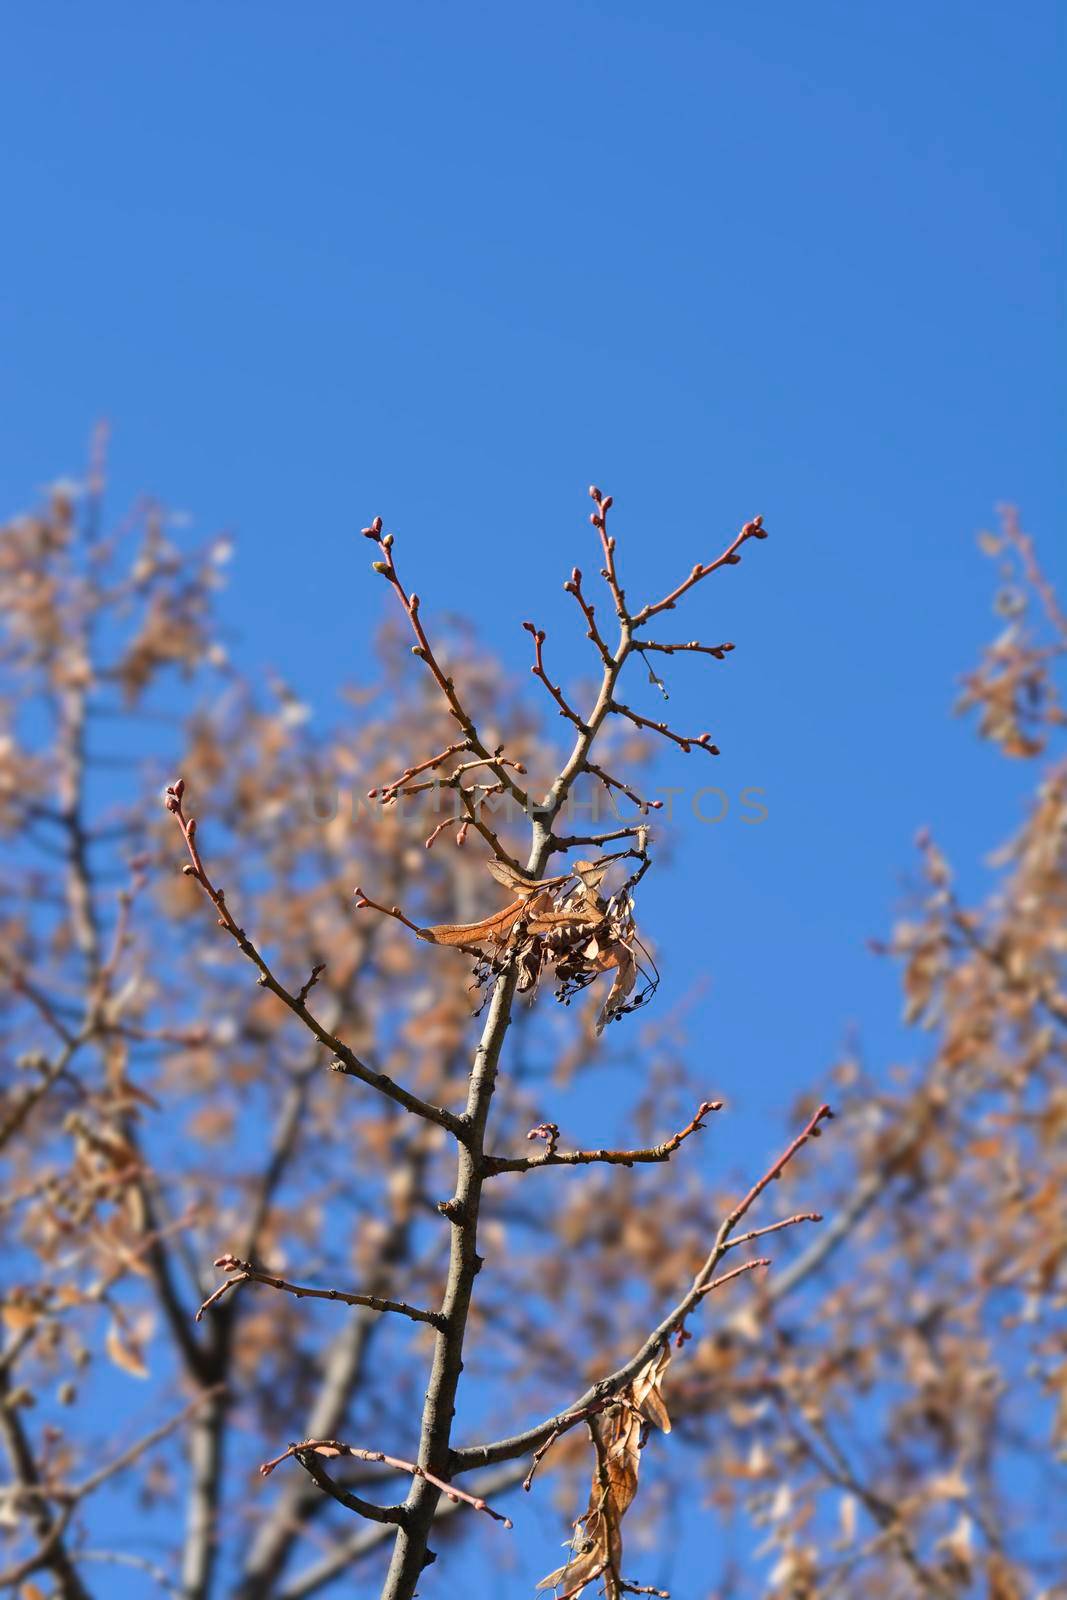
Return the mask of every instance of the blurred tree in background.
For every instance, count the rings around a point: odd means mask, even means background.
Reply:
[[[321,736],[284,682],[247,681],[227,659],[213,608],[227,545],[190,549],[156,504],[109,522],[100,453],[84,486],[56,487],[47,506],[9,522],[0,537],[3,631],[0,695],[0,1029],[0,1217],[4,1252],[0,1381],[0,1583],[25,1599],[135,1593],[262,1600],[379,1591],[396,1525],[355,1520],[301,1459],[263,1481],[257,1468],[292,1439],[342,1439],[413,1459],[435,1326],[374,1305],[436,1306],[447,1271],[454,1164],[449,1133],[337,1072],[206,913],[159,792],[180,771],[191,785],[211,874],[275,971],[314,981],[315,1012],[330,1032],[430,1106],[463,1105],[479,1000],[463,953],[430,951],[396,920],[357,910],[355,884],[424,926],[476,922],[496,905],[478,832],[427,815],[426,804],[368,805],[366,790],[456,740],[456,723],[392,622],[380,632],[381,681],[346,690],[347,716]],[[1067,1443],[1067,1161],[1067,763],[1056,680],[1067,651],[1067,625],[1016,520],[985,542],[1002,573],[1003,631],[965,681],[962,706],[1004,756],[1034,764],[1034,800],[985,905],[963,905],[935,840],[923,837],[913,911],[884,947],[900,964],[908,1019],[924,1034],[918,1067],[837,1062],[823,1087],[839,1118],[818,1150],[784,1171],[762,1224],[817,1208],[825,1220],[773,1239],[775,1266],[724,1287],[697,1317],[662,1382],[674,1435],[650,1450],[629,1522],[654,1551],[672,1505],[701,1506],[702,1597],[1054,1596],[1063,1552],[1051,1516]],[[485,1193],[461,1415],[464,1437],[494,1437],[557,1411],[637,1347],[706,1260],[710,1222],[738,1199],[724,1183],[714,1205],[686,1166],[688,1140],[662,1161],[500,1177]],[[603,993],[558,1013],[543,997],[517,1010],[494,1106],[494,1150],[525,1157],[528,1130],[560,1124],[592,1053],[609,1048],[630,1066],[604,1113],[603,1145],[655,1145],[690,1121],[715,1084],[698,1081],[669,1017],[595,1035]],[[484,739],[538,775],[557,770],[551,731],[458,623],[439,646]],[[531,1487],[557,1505],[562,1538],[588,1499],[590,1433],[576,1426],[547,1451]],[[449,1594],[448,1547],[484,1521],[485,1559],[504,1561],[508,1535],[464,1500],[440,1499],[424,1595]],[[456,1478],[466,1495],[518,1516],[529,1452]],[[388,1463],[337,1458],[329,1482],[352,1497],[390,1500],[397,1476]],[[323,1303],[241,1277],[239,1262],[300,1287],[337,1287],[368,1304]],[[641,763],[648,740],[624,723],[605,766]],[[815,1093],[782,1113],[783,1142],[819,1105]]]

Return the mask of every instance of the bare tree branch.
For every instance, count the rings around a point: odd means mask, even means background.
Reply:
[[[231,1254],[225,1254],[215,1259],[214,1265],[233,1275],[213,1292],[198,1309],[195,1320],[200,1321],[206,1311],[218,1303],[226,1294],[247,1282],[264,1285],[292,1294],[297,1298],[321,1299],[357,1306],[384,1313],[396,1313],[416,1322],[426,1323],[438,1328],[442,1327],[442,1319],[439,1313],[422,1309],[408,1304],[371,1294],[342,1291],[334,1288],[322,1289],[295,1284],[259,1269]]]

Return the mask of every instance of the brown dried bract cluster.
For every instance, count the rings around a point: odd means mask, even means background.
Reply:
[[[598,1035],[607,1023],[642,1005],[659,979],[651,976],[645,988],[632,1000],[642,955],[655,967],[638,939],[630,890],[633,880],[605,899],[599,889],[614,857],[594,862],[578,860],[571,873],[534,881],[502,861],[489,861],[489,873],[518,896],[498,912],[476,923],[438,925],[419,930],[420,937],[432,943],[469,949],[480,944],[490,947],[488,954],[479,957],[475,972],[476,983],[484,988],[513,962],[518,969],[518,993],[531,993],[546,970],[552,970],[557,984],[556,997],[566,1004],[602,973],[613,972],[612,984],[597,1017],[594,1030]]]
[[[660,1389],[670,1357],[670,1347],[665,1345],[603,1410],[590,1417],[588,1426],[596,1453],[589,1507],[576,1524],[572,1555],[566,1564],[545,1576],[536,1587],[560,1591],[557,1600],[576,1600],[592,1582],[600,1581],[605,1600],[621,1600],[624,1592],[660,1593],[626,1583],[622,1573],[622,1520],[637,1495],[641,1451],[649,1424],[670,1433],[670,1419]]]

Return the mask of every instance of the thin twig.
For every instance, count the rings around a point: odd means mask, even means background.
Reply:
[[[706,732],[691,737],[679,734],[664,721],[656,721],[645,717],[628,706],[613,700],[609,709],[633,722],[635,726],[654,732],[671,741],[688,754],[695,747],[701,748],[711,755],[716,756],[720,754],[719,748],[712,742],[710,734]]]
[[[196,1313],[195,1320],[199,1322],[207,1311],[230,1292],[247,1282],[264,1285],[290,1294],[299,1299],[307,1298],[332,1301],[354,1306],[361,1306],[378,1312],[399,1314],[413,1321],[440,1327],[442,1322],[439,1313],[422,1309],[405,1303],[371,1294],[310,1287],[293,1283],[259,1269],[231,1254],[223,1254],[213,1264],[233,1275],[205,1300]]]
[[[377,543],[383,559],[374,563],[374,568],[391,583],[408,617],[417,640],[411,651],[427,665],[443,695],[452,715],[458,723],[470,748],[483,759],[506,789],[524,810],[529,808],[529,800],[526,794],[512,779],[507,769],[481,741],[474,723],[459,697],[453,679],[445,674],[436,659],[420,618],[420,602],[417,594],[406,592],[398,575],[393,554],[393,536],[382,531],[382,520],[377,517],[370,526],[362,530],[365,536]]]
[[[593,642],[605,666],[610,666],[612,660],[611,653],[597,627],[595,620],[595,607],[586,600],[581,588],[582,574],[579,568],[575,567],[570,578],[563,586],[565,591],[573,595],[582,611],[587,625],[587,637]]]
[[[738,564],[741,560],[740,547],[750,538],[762,539],[768,537],[762,523],[762,517],[758,516],[743,526],[739,533],[719,557],[704,565],[697,564],[688,576],[660,601],[646,606],[633,617],[634,627],[642,627],[652,616],[673,608],[679,599],[691,588],[722,566]]]
[[[454,1503],[463,1502],[488,1515],[510,1529],[513,1525],[510,1518],[496,1511],[481,1497],[473,1495],[438,1477],[420,1465],[385,1453],[348,1445],[336,1440],[305,1440],[293,1445],[276,1457],[262,1464],[259,1470],[262,1476],[269,1476],[284,1460],[312,1453],[330,1458],[349,1457],[372,1463],[381,1463],[430,1483]]]
[[[581,718],[567,702],[559,685],[553,684],[544,666],[543,648],[546,637],[545,631],[536,627],[534,623],[525,620],[523,626],[533,637],[535,652],[535,661],[531,669],[532,673],[542,681],[559,708],[559,713],[573,723],[580,731],[586,727]]]
[[[311,1012],[306,1003],[280,983],[257,948],[234,918],[226,902],[224,891],[213,884],[202,862],[196,839],[196,818],[186,818],[183,809],[184,781],[179,779],[165,790],[164,804],[179,824],[191,861],[182,871],[197,881],[218,912],[218,924],[229,933],[243,953],[260,971],[260,984],[277,996],[333,1054],[345,1075],[354,1076],[411,1112],[439,1125],[461,1138],[466,1133],[461,1119],[445,1108],[431,1104],[397,1084],[384,1073],[375,1071],[363,1063],[348,1046],[328,1031]]]
[[[710,1113],[722,1109],[723,1101],[703,1101],[687,1125],[656,1146],[639,1149],[557,1151],[551,1141],[542,1153],[531,1157],[510,1157],[488,1156],[485,1161],[486,1176],[495,1176],[505,1172],[526,1172],[546,1167],[575,1166],[602,1163],[631,1167],[637,1164],[661,1163],[669,1160],[684,1140],[705,1127],[703,1119]],[[552,1124],[542,1125],[553,1128]]]

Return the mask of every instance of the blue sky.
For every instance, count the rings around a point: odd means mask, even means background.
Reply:
[[[1015,501],[1064,587],[1061,334],[1057,321],[1064,243],[1053,213],[1062,55],[1056,4],[900,3],[417,5],[64,6],[45,0],[7,12],[0,55],[1,182],[7,237],[0,286],[0,506],[13,512],[51,478],[80,470],[92,422],[111,419],[115,502],[146,489],[239,540],[226,612],[241,660],[276,667],[328,719],[338,682],[366,670],[382,598],[357,529],[380,512],[426,611],[477,611],[482,634],[516,674],[527,672],[526,615],[544,624],[564,676],[585,663],[559,584],[575,563],[596,571],[585,486],[611,489],[627,589],[651,598],[761,511],[773,537],[695,595],[679,634],[737,641],[729,663],[672,662],[672,707],[680,725],[711,729],[724,754],[707,776],[672,758],[658,770],[663,783],[717,782],[735,801],[721,826],[684,822],[687,867],[652,882],[642,910],[665,955],[664,1005],[702,985],[690,1016],[713,1090],[733,1102],[732,1152],[763,1155],[771,1119],[821,1073],[852,1021],[874,1066],[904,1054],[894,976],[863,944],[887,927],[918,824],[931,823],[977,890],[983,855],[1014,826],[1031,773],[1005,767],[949,716],[956,679],[991,632],[994,571],[973,546],[999,501]],[[766,791],[767,822],[743,826],[735,799],[750,784]]]

